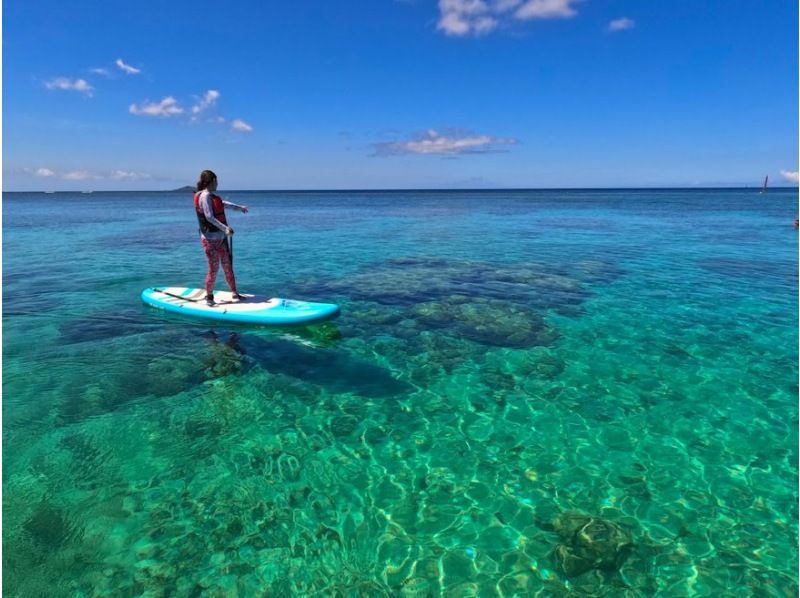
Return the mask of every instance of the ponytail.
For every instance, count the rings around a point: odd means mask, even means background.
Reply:
[[[216,174],[212,171],[208,170],[201,171],[201,173],[198,181],[196,185],[196,191],[201,191],[205,189],[217,178]]]

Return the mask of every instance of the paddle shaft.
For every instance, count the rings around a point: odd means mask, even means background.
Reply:
[[[168,292],[161,289],[155,288],[153,290],[161,293],[171,297],[186,301],[194,302],[198,302],[201,300],[196,299],[192,299],[171,293]]]

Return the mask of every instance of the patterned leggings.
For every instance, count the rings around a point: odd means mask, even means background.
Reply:
[[[216,240],[209,240],[201,237],[201,242],[204,249],[208,264],[208,271],[205,280],[205,288],[208,295],[213,294],[214,287],[220,263],[221,263],[226,281],[232,292],[237,293],[236,283],[232,265],[231,257],[226,239]]]

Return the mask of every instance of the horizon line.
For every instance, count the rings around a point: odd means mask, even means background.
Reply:
[[[475,192],[498,191],[580,191],[649,190],[653,191],[664,190],[720,190],[743,189],[762,189],[759,185],[752,185],[730,184],[732,185],[684,186],[640,186],[568,187],[448,187],[438,188],[434,187],[356,188],[298,188],[292,189],[270,188],[230,189],[222,191],[227,193],[244,192],[294,193],[303,193],[324,192],[329,193],[340,192]],[[3,189],[2,193],[41,193],[45,194],[62,193],[177,193],[189,192],[190,185],[184,188],[172,189],[111,189],[7,190]],[[767,190],[800,189],[800,186],[790,185],[774,185]]]

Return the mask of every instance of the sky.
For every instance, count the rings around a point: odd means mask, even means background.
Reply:
[[[20,0],[2,4],[3,190],[157,190],[194,184],[202,168],[216,171],[222,189],[548,188],[590,187],[758,186],[768,174],[773,185],[798,185],[798,2],[786,0],[367,0],[122,2],[115,0]]]

